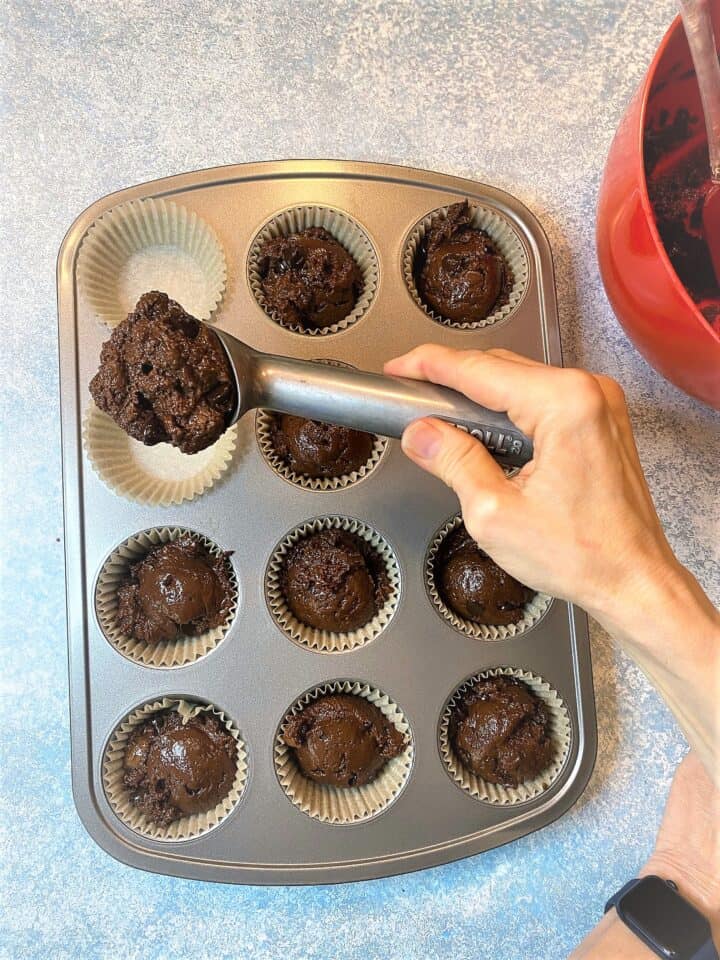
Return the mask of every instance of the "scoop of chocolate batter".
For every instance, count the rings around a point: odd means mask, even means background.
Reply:
[[[128,740],[125,752],[123,782],[130,792],[130,801],[153,822],[165,826],[182,817],[207,811],[214,807],[230,792],[236,773],[237,746],[234,739],[214,715],[202,712],[184,722],[178,711],[170,710],[153,715],[133,731]]]
[[[501,675],[478,680],[456,705],[449,724],[449,738],[455,752],[464,766],[487,781],[514,787],[539,775],[551,762],[553,755],[553,744],[550,733],[548,712],[544,704],[525,683],[513,677]]]
[[[235,390],[233,374],[223,347],[213,331],[185,312],[181,306],[162,293],[155,291],[143,295],[127,318],[115,328],[110,338],[102,347],[100,368],[90,384],[90,391],[96,404],[132,437],[147,445],[168,442],[189,454],[195,453],[214,443],[227,428],[235,405]]]
[[[445,603],[461,617],[484,625],[505,625],[516,623],[522,618],[525,605],[534,597],[534,591],[518,581],[496,564],[475,542],[462,524],[448,536],[440,548],[435,563],[435,579],[441,596]]]
[[[283,735],[284,742],[293,749],[298,765],[305,776],[317,782],[337,787],[350,787],[361,786],[375,780],[387,761],[401,754],[406,745],[405,737],[383,714],[376,706],[361,696],[345,694],[329,694],[311,702],[287,722]]]
[[[175,541],[153,547],[142,560],[131,566],[128,580],[118,588],[117,624],[125,635],[149,643],[173,640],[183,635],[197,635],[224,623],[232,599],[233,589],[227,566],[228,553],[218,555],[210,553],[200,541],[188,535]]]
[[[287,604],[299,621],[317,629],[345,632],[358,629],[374,617],[387,598],[389,585],[382,559],[370,545],[359,537],[343,530],[329,529],[311,535],[301,540],[288,552],[281,578],[282,588]]]
[[[510,269],[488,234],[472,225],[472,212],[467,200],[450,206],[445,219],[433,222],[416,257],[416,285],[422,300],[433,310],[449,320],[464,323],[479,321],[507,301],[512,284]]]
[[[299,233],[268,240],[262,245],[259,258],[259,270],[262,288],[267,305],[284,323],[311,329],[327,328],[345,318],[353,309],[362,289],[362,275],[356,262],[346,249],[323,228],[311,227]]]
[[[375,437],[371,434],[345,427],[285,414],[278,414],[273,419],[272,432],[274,449],[281,460],[295,472],[312,478],[345,476],[360,469],[367,461],[372,451]]]

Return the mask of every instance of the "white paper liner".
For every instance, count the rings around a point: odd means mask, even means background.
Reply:
[[[309,649],[325,653],[341,653],[356,649],[374,640],[388,624],[396,609],[400,593],[400,576],[397,560],[389,544],[372,528],[358,520],[339,516],[329,516],[308,521],[296,527],[287,534],[274,550],[269,560],[265,576],[265,588],[266,600],[272,617],[285,634],[294,642]],[[356,535],[369,543],[379,555],[384,563],[389,587],[387,599],[376,615],[364,626],[356,630],[343,633],[315,628],[302,623],[294,616],[287,604],[281,586],[281,577],[285,558],[289,550],[301,539],[325,529],[340,529]]]
[[[438,219],[446,219],[449,206],[439,208],[426,215],[411,231],[406,241],[402,259],[404,280],[414,301],[431,319],[445,326],[467,330],[479,329],[497,323],[511,315],[523,299],[528,285],[529,271],[528,260],[524,245],[515,229],[507,219],[498,213],[469,200],[472,211],[472,226],[483,230],[490,236],[512,272],[513,284],[507,303],[479,321],[461,322],[449,319],[436,312],[422,300],[416,286],[413,270],[417,252],[431,225]]]
[[[174,541],[186,534],[201,542],[211,554],[218,555],[224,552],[213,541],[186,528],[172,527],[159,527],[142,531],[128,538],[110,553],[100,570],[95,589],[95,609],[100,628],[107,640],[126,658],[150,667],[167,668],[182,666],[196,661],[214,649],[226,636],[236,612],[238,603],[238,583],[232,564],[228,557],[226,564],[234,590],[224,624],[195,636],[182,636],[175,640],[150,643],[129,637],[122,632],[116,621],[118,604],[117,589],[128,580],[130,566],[142,560],[153,547]]]
[[[462,618],[445,603],[435,581],[435,561],[439,550],[445,538],[462,524],[462,516],[458,514],[446,522],[435,534],[426,553],[424,566],[427,592],[434,606],[441,616],[460,632],[477,639],[494,641],[516,637],[534,627],[546,613],[552,601],[552,597],[542,593],[535,593],[533,597],[525,606],[522,618],[516,624],[502,625],[489,625],[481,624]]]
[[[162,698],[156,701],[147,703],[131,712],[114,731],[105,749],[102,766],[102,778],[106,796],[114,812],[125,825],[145,837],[160,841],[183,841],[192,839],[206,833],[220,824],[234,808],[242,796],[247,780],[248,769],[246,748],[238,730],[230,719],[215,706],[199,704],[179,699]],[[212,712],[226,728],[237,742],[237,773],[230,792],[210,811],[181,818],[164,827],[149,820],[130,800],[130,792],[123,782],[123,764],[126,745],[132,730],[152,714],[168,709],[176,709],[186,719],[205,711]]]
[[[275,415],[270,411],[259,409],[256,414],[255,424],[257,441],[264,459],[273,470],[290,483],[317,492],[335,491],[347,487],[369,475],[376,467],[389,442],[387,438],[376,436],[371,453],[366,462],[358,470],[342,476],[314,478],[295,472],[276,454],[272,434],[273,419]],[[327,358],[320,358],[313,362],[354,369],[351,364]]]
[[[282,788],[292,803],[309,816],[324,823],[343,825],[361,822],[376,816],[385,810],[401,792],[408,780],[413,763],[414,747],[409,724],[397,704],[381,691],[362,681],[333,681],[322,684],[300,697],[287,712],[277,732],[274,751],[276,772]],[[408,745],[400,755],[388,761],[376,779],[370,783],[360,787],[340,788],[314,782],[303,775],[294,757],[294,751],[283,742],[282,735],[288,720],[310,702],[324,695],[339,693],[360,695],[379,709],[407,739]]]
[[[507,667],[486,670],[475,675],[462,683],[454,692],[444,708],[439,727],[439,747],[441,758],[452,780],[461,788],[477,799],[489,803],[505,805],[526,802],[533,799],[549,788],[561,772],[569,753],[571,742],[571,721],[566,707],[556,691],[543,679],[528,671]],[[448,730],[453,708],[458,700],[478,679],[499,675],[511,676],[526,683],[547,707],[550,723],[550,730],[555,749],[552,761],[535,779],[525,782],[514,788],[488,782],[465,768],[450,743]]]
[[[304,489],[320,492],[330,492],[343,489],[365,478],[374,470],[387,447],[388,439],[376,436],[368,460],[357,470],[345,475],[334,477],[310,477],[296,472],[277,455],[273,444],[272,431],[274,416],[270,411],[258,410],[256,416],[256,434],[261,453],[268,464],[276,473],[289,482]]]
[[[193,499],[211,487],[227,469],[236,446],[237,426],[232,426],[211,446],[195,454],[185,454],[166,442],[148,447],[128,435],[92,402],[88,406],[83,426],[83,444],[92,467],[104,483],[117,495],[142,504],[157,506],[169,506]]]
[[[248,282],[257,302],[269,317],[286,329],[308,336],[325,336],[346,329],[359,320],[367,310],[375,294],[378,280],[378,267],[376,254],[366,233],[355,220],[338,210],[323,206],[309,205],[294,207],[277,214],[258,232],[251,246],[248,259]],[[261,247],[266,240],[298,233],[310,227],[322,227],[336,239],[354,258],[362,274],[363,286],[359,297],[352,311],[339,322],[324,328],[306,328],[299,324],[288,324],[269,308],[264,296],[259,269]]]
[[[225,254],[215,233],[196,213],[168,200],[148,198],[124,203],[112,209],[95,221],[82,243],[78,264],[78,279],[82,294],[99,318],[112,327],[121,322],[134,307],[141,295],[151,290],[160,290],[181,304],[188,313],[201,320],[210,320],[222,297],[226,282]]]

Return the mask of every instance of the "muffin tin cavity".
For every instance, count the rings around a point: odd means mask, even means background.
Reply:
[[[142,531],[128,538],[112,551],[102,565],[95,586],[95,611],[101,631],[112,646],[125,657],[144,666],[159,668],[181,667],[195,662],[214,650],[227,634],[233,622],[239,603],[239,590],[237,578],[231,559],[225,558],[227,575],[232,588],[232,594],[224,623],[195,636],[182,636],[175,640],[152,643],[125,636],[117,623],[118,601],[118,589],[128,578],[130,566],[141,561],[153,547],[175,541],[186,534],[197,540],[213,555],[223,554],[221,548],[211,540],[188,529],[177,527],[158,527]]]
[[[327,824],[348,825],[374,818],[385,812],[403,790],[410,776],[414,755],[414,744],[409,723],[399,706],[386,694],[366,682],[354,680],[338,680],[324,683],[304,693],[289,707],[277,729],[274,750],[274,760],[278,781],[289,800],[309,817]],[[299,713],[304,706],[324,695],[337,693],[350,694],[363,697],[376,706],[405,737],[407,744],[402,753],[387,762],[375,780],[360,787],[334,787],[312,781],[303,775],[293,755],[293,750],[284,743],[283,734],[290,717]]]
[[[438,734],[439,752],[446,771],[455,784],[475,799],[491,804],[508,805],[522,803],[534,799],[550,788],[560,774],[570,751],[572,735],[572,728],[568,710],[559,695],[545,680],[528,671],[510,667],[500,667],[483,671],[470,677],[456,688],[446,703],[441,716]],[[549,727],[554,749],[551,762],[536,778],[522,783],[517,787],[508,787],[486,781],[465,767],[455,752],[449,738],[449,726],[454,708],[463,695],[468,692],[479,679],[501,675],[514,677],[524,682],[546,706],[550,722]]]
[[[329,516],[308,521],[294,528],[278,544],[270,557],[265,574],[265,594],[268,607],[273,618],[285,635],[295,643],[310,650],[325,653],[340,653],[355,650],[371,642],[383,631],[394,615],[400,597],[400,576],[399,567],[394,551],[386,540],[370,526],[356,519],[338,516]],[[387,578],[387,595],[384,602],[373,618],[363,626],[348,632],[340,632],[312,627],[300,622],[290,610],[282,588],[282,575],[286,559],[291,548],[300,541],[323,530],[343,530],[365,541],[377,555]]]
[[[236,446],[238,426],[231,426],[212,446],[189,456],[166,442],[149,447],[129,436],[91,401],[88,406],[83,426],[83,447],[93,469],[110,490],[125,499],[149,506],[168,506],[192,500],[210,488],[228,468]]]
[[[243,796],[248,778],[248,758],[247,749],[235,724],[224,712],[214,705],[176,698],[160,698],[141,705],[129,713],[113,731],[104,750],[102,762],[102,781],[106,797],[116,816],[130,829],[148,839],[170,842],[190,840],[205,834],[217,827],[231,814]],[[216,717],[236,742],[236,774],[229,793],[211,810],[182,817],[165,827],[153,822],[132,803],[130,791],[123,782],[123,767],[127,742],[133,730],[154,714],[168,710],[176,710],[185,720],[206,711]]]
[[[424,240],[433,224],[447,218],[448,205],[433,210],[416,223],[407,236],[402,255],[402,271],[406,286],[415,304],[434,321],[445,326],[463,330],[476,330],[493,325],[511,316],[519,306],[527,290],[529,277],[529,262],[525,247],[517,231],[507,219],[496,211],[472,202],[472,226],[482,230],[490,236],[512,275],[512,285],[505,303],[493,309],[485,318],[470,322],[463,322],[442,316],[424,302],[417,288],[416,276]]]
[[[150,290],[159,290],[180,303],[191,314],[201,320],[210,320],[224,293],[227,273],[224,252],[213,230],[196,213],[169,200],[149,198],[117,205],[95,221],[82,244],[78,265],[78,279],[83,295],[99,318],[110,326],[119,324],[134,307],[139,297]]]
[[[389,443],[387,438],[375,436],[367,460],[355,469],[341,476],[314,477],[294,470],[292,465],[280,456],[276,448],[273,429],[279,415],[267,410],[257,410],[255,421],[256,436],[259,448],[266,462],[279,476],[298,487],[317,492],[330,492],[343,489],[368,477],[378,465]],[[320,359],[315,361],[341,367],[351,367],[351,365],[331,359]]]
[[[503,640],[519,636],[537,625],[546,613],[552,601],[550,596],[537,592],[524,607],[522,618],[514,624],[496,626],[477,623],[461,617],[445,603],[436,583],[436,563],[439,551],[446,538],[463,523],[462,516],[458,514],[445,523],[432,538],[425,557],[424,566],[426,588],[428,596],[434,608],[441,617],[459,632],[471,637],[482,640]]]
[[[318,205],[296,206],[277,214],[262,227],[253,240],[249,253],[247,267],[248,283],[258,304],[269,317],[284,328],[305,336],[322,337],[348,329],[366,313],[374,297],[378,282],[378,260],[375,250],[364,229],[351,217],[337,209]],[[270,240],[299,233],[311,227],[319,227],[325,230],[353,257],[361,275],[361,288],[354,306],[345,317],[329,326],[320,328],[307,328],[299,324],[287,322],[269,307],[262,287],[261,264],[261,252],[263,244]]]

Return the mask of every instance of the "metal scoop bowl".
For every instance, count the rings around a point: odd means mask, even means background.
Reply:
[[[348,427],[398,439],[408,425],[422,417],[436,417],[466,430],[479,439],[502,466],[520,467],[533,458],[533,442],[513,424],[506,414],[487,409],[454,390],[427,382],[386,376],[322,363],[266,354],[253,349],[226,332],[214,329],[227,354],[234,375],[237,401],[230,423],[235,423],[249,410],[263,408]]]

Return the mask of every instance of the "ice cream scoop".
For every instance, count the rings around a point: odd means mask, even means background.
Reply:
[[[248,411],[258,407],[341,425],[379,435],[398,438],[409,424],[418,419],[429,416],[440,418],[467,430],[480,440],[500,464],[519,468],[533,457],[533,442],[516,427],[505,413],[490,410],[449,388],[426,382],[387,376],[315,362],[267,354],[254,350],[225,331],[215,330],[229,358],[236,384],[236,404],[229,423],[234,423]]]

